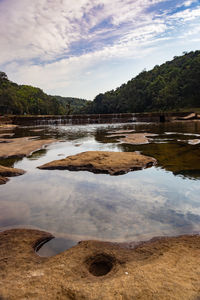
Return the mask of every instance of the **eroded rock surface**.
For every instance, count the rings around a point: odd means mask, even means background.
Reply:
[[[56,141],[52,139],[48,139],[36,140],[35,137],[21,137],[23,138],[4,139],[0,139],[0,158],[19,157],[29,156],[31,154],[35,151],[36,151]]]
[[[9,180],[5,177],[10,177],[22,175],[26,172],[25,171],[21,169],[14,168],[2,166],[0,164],[0,184],[4,184]]]
[[[84,170],[90,171],[94,173],[107,173],[111,175],[117,175],[126,173],[130,171],[137,170],[149,167],[156,164],[156,160],[154,158],[142,155],[135,152],[119,152],[97,151],[88,151],[86,152],[80,153],[76,155],[66,157],[65,159],[57,160],[51,162],[43,165],[37,168],[44,169],[66,169],[75,171]]]
[[[157,299],[167,300],[171,299],[178,300],[199,299],[200,295],[200,235],[153,239],[148,242],[138,244],[133,249],[129,249],[110,243],[95,241],[85,241],[80,243],[76,246],[53,257],[44,258],[39,256],[35,253],[35,249],[41,242],[53,238],[49,233],[34,230],[15,229],[6,231],[0,233],[0,298],[9,300],[24,299],[48,299],[100,300],[140,299],[145,300]]]

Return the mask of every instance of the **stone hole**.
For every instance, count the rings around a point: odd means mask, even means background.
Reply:
[[[112,257],[106,254],[100,254],[88,259],[86,263],[87,263],[89,272],[93,275],[96,276],[104,276],[108,274],[113,268],[115,261],[116,260]]]

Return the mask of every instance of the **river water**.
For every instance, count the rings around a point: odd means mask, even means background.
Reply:
[[[54,138],[59,141],[50,145],[44,150],[36,151],[31,157],[15,160],[1,160],[0,164],[9,165],[26,170],[26,174],[18,177],[14,177],[5,185],[0,185],[0,230],[19,227],[35,228],[51,232],[56,238],[51,241],[41,248],[40,255],[54,255],[74,245],[80,240],[93,239],[122,242],[146,240],[156,236],[171,236],[189,233],[196,233],[200,231],[200,144],[190,145],[188,140],[200,139],[200,122],[178,122],[176,123],[141,123],[98,125],[37,126],[19,127],[14,130],[14,137],[33,136],[40,138]],[[95,174],[85,171],[49,170],[40,170],[36,167],[48,162],[88,150],[129,151],[135,151],[155,157],[158,161],[158,165],[144,170],[131,172],[124,175],[112,176],[105,174]],[[148,132],[158,134],[152,138],[151,143],[144,145],[134,145],[122,144],[115,138],[108,137],[109,132],[124,129],[133,130],[137,132]]]

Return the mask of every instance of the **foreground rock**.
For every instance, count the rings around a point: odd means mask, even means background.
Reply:
[[[141,299],[146,300],[157,299],[167,300],[171,299],[178,300],[199,299],[200,295],[200,236],[183,236],[171,238],[166,238],[154,239],[148,242],[138,244],[135,248],[131,249],[126,248],[110,243],[95,241],[87,241],[79,243],[78,245],[56,256],[46,258],[38,256],[35,251],[39,244],[52,238],[51,234],[35,230],[14,229],[0,233],[0,298],[13,300],[20,299],[48,299],[101,300]]]
[[[10,177],[22,175],[26,172],[25,171],[21,169],[13,168],[2,166],[0,164],[0,184],[4,184],[9,180],[5,177]]]
[[[28,156],[32,154],[33,152],[38,150],[56,141],[52,139],[42,140],[37,140],[33,138],[35,137],[21,137],[23,138],[4,139],[0,139],[0,158],[20,157]]]
[[[121,136],[122,137],[117,140],[123,143],[136,145],[147,144],[152,140],[150,138],[157,135],[158,134],[146,133],[137,133],[127,134],[122,132],[121,134],[119,131],[117,133],[110,135],[107,136],[110,137],[117,137]]]
[[[115,175],[124,174],[130,171],[137,170],[149,167],[156,164],[156,160],[154,158],[142,155],[135,152],[117,152],[95,151],[89,151],[81,153],[77,154],[78,155],[69,156],[64,159],[53,161],[37,168],[42,169],[65,169],[74,171],[85,170],[95,173],[107,173],[111,175]]]

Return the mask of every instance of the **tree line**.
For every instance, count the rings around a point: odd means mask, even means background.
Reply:
[[[15,114],[48,115],[60,115],[78,113],[82,111],[85,105],[86,107],[87,101],[83,99],[73,98],[68,97],[52,96],[46,94],[39,88],[34,87],[26,85],[19,85],[9,80],[5,72],[0,72],[0,114]]]
[[[26,85],[18,85],[10,81],[4,72],[0,72],[0,114],[64,114],[78,114],[82,113],[95,114],[143,112],[160,111],[170,111],[183,109],[196,108],[200,108],[200,51],[193,51],[188,53],[184,52],[182,56],[176,57],[171,61],[168,61],[160,66],[156,65],[152,70],[148,71],[144,70],[137,76],[114,90],[99,94],[95,97],[93,101],[87,101],[83,99],[57,96],[51,96],[44,93],[41,89]]]
[[[184,52],[182,56],[176,57],[171,61],[169,61],[159,66],[157,65],[150,71],[144,70],[137,76],[116,89],[97,95],[94,100],[89,105],[85,107],[85,112],[102,114],[111,113],[147,112],[156,111],[167,111],[200,107],[200,51],[197,51],[188,53]]]

